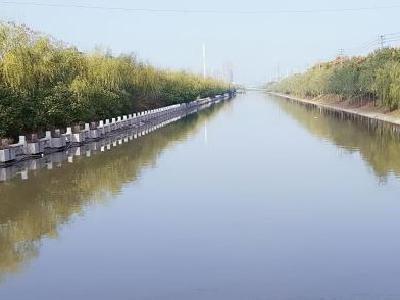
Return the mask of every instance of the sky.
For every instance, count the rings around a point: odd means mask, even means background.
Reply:
[[[135,53],[143,60],[160,67],[190,70],[194,72],[202,72],[202,43],[206,45],[206,58],[207,74],[218,76],[227,64],[233,68],[235,82],[251,85],[256,85],[274,78],[302,70],[317,62],[334,58],[342,47],[346,54],[361,54],[374,48],[355,49],[383,34],[400,32],[400,25],[398,18],[400,7],[398,0],[337,0],[333,1],[315,0],[282,0],[278,1],[260,0],[235,1],[229,0],[204,0],[200,1],[178,0],[151,0],[141,1],[115,0],[111,1],[95,0],[70,1],[64,0],[31,0],[38,4],[72,4],[92,6],[134,8],[193,10],[213,10],[225,13],[161,12],[110,10],[32,5],[25,4],[17,5],[18,0],[10,2],[0,0],[0,19],[25,24],[34,29],[48,34],[76,46],[83,51],[91,51],[97,47],[111,49],[113,54],[126,53]],[[321,10],[330,9],[377,7],[396,6],[388,9],[354,10],[327,12]],[[277,13],[276,10],[320,10],[308,13],[283,12]],[[226,13],[227,11],[251,11],[260,13]]]

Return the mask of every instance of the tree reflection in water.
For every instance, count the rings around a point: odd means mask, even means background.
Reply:
[[[280,108],[294,119],[304,128],[318,138],[326,140],[347,151],[352,152],[358,152],[362,158],[371,168],[380,181],[384,182],[392,173],[400,177],[400,137],[395,135],[389,130],[379,130],[366,126],[365,122],[347,119],[343,120],[331,115],[320,113],[318,109],[312,109],[296,103],[287,101],[281,98],[270,96]]]
[[[50,170],[42,169],[30,172],[28,181],[23,181],[15,179],[0,184],[0,281],[7,273],[19,271],[24,263],[28,262],[39,254],[41,240],[46,237],[57,238],[59,226],[70,220],[72,216],[83,213],[85,207],[90,205],[103,203],[119,193],[124,184],[131,183],[138,179],[143,168],[147,166],[154,166],[159,156],[164,150],[185,139],[205,124],[206,119],[210,118],[218,111],[229,105],[221,103],[178,121],[141,138],[118,146],[107,152],[99,152],[89,157],[82,157],[75,159],[73,164],[65,162],[58,167]]]

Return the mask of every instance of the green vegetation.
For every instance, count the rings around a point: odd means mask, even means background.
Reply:
[[[387,48],[372,53],[365,57],[340,57],[333,61],[316,65],[303,73],[294,75],[277,83],[268,84],[267,88],[271,91],[296,95],[304,97],[314,97],[333,94],[342,97],[343,99],[373,101],[375,105],[380,105],[388,108],[392,110],[400,108],[400,49],[391,48]]]
[[[19,134],[44,131],[49,129],[60,128],[75,124],[103,119],[130,113],[142,109],[147,109],[194,100],[198,97],[204,97],[221,93],[228,88],[224,83],[210,78],[204,79],[199,76],[182,71],[161,70],[140,61],[133,55],[122,55],[115,57],[106,52],[97,51],[91,54],[85,54],[48,36],[35,32],[26,27],[8,23],[0,23],[0,137],[15,137]]]

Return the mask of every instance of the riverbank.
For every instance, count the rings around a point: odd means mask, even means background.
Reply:
[[[391,111],[400,110],[400,48],[386,48],[377,50],[365,56],[356,56],[352,57],[344,56],[340,56],[333,60],[316,64],[304,72],[294,74],[276,82],[270,82],[266,84],[266,89],[273,92],[300,96],[305,98],[312,97],[317,97],[320,95],[334,95],[340,99],[349,99],[356,104],[362,102],[369,102],[373,105],[383,107]]]
[[[0,150],[0,181],[8,178],[6,171],[1,170],[4,167],[9,167],[24,161],[35,159],[58,152],[66,152],[71,148],[91,143],[97,149],[104,151],[110,144],[115,143],[119,140],[136,138],[153,131],[169,123],[177,120],[187,115],[194,113],[226,99],[232,98],[235,94],[227,93],[209,98],[199,99],[188,103],[172,105],[167,107],[117,117],[111,119],[101,120],[92,124],[86,123],[84,129],[79,128],[67,128],[65,135],[59,132],[55,135],[51,131],[47,131],[45,138],[39,139],[35,141],[28,142],[25,136],[20,136],[19,142]]]
[[[355,103],[354,101],[346,100],[342,100],[334,96],[325,96],[312,98],[308,99],[286,94],[271,92],[267,92],[268,94],[277,96],[292,100],[303,104],[310,105],[323,109],[334,112],[345,114],[349,116],[356,116],[374,121],[383,122],[389,125],[393,125],[396,130],[400,132],[400,110],[389,111],[381,107],[376,107],[370,102],[361,102]]]
[[[54,131],[62,128],[78,126],[98,120],[103,120],[113,116],[120,116],[142,111],[183,103],[224,93],[229,90],[229,85],[222,81],[210,77],[204,78],[198,74],[185,71],[162,69],[140,60],[133,54],[113,55],[110,50],[97,50],[90,53],[85,53],[76,48],[42,33],[38,33],[23,25],[0,22],[0,149],[17,141],[20,135],[26,135],[33,140],[44,137],[46,131]]]

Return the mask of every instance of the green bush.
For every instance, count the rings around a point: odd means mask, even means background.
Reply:
[[[26,27],[8,23],[0,23],[0,137],[15,137],[20,134],[32,132],[42,132],[48,129],[61,128],[77,123],[93,121],[130,113],[140,109],[147,109],[194,100],[198,97],[203,97],[224,92],[227,88],[225,83],[210,78],[204,79],[200,76],[186,72],[157,69],[150,65],[139,61],[134,55],[122,55],[115,57],[107,52],[97,51],[91,54],[86,54],[40,33],[36,33]]]

